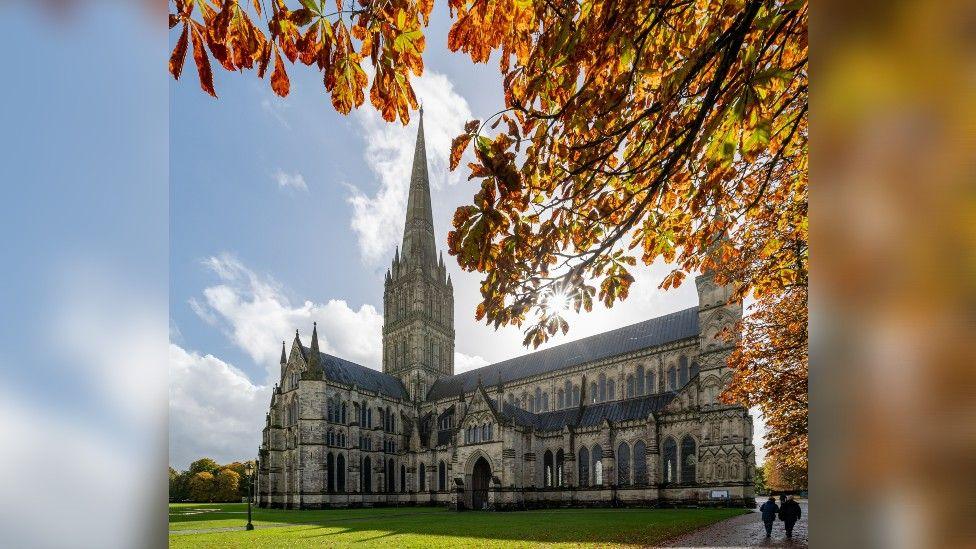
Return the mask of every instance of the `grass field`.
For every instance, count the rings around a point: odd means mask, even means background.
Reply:
[[[234,547],[306,547],[359,545],[410,548],[474,546],[481,547],[510,547],[648,546],[688,531],[744,513],[743,509],[569,509],[498,513],[471,512],[459,513],[440,508],[416,507],[306,511],[254,509],[255,531],[242,531],[247,517],[245,504],[172,504],[169,515],[171,547],[217,548]],[[222,528],[237,528],[231,531],[207,531]]]

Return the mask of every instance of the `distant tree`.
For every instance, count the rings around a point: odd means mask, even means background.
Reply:
[[[241,476],[235,471],[229,468],[222,468],[214,478],[214,485],[215,493],[214,497],[215,501],[228,502],[239,502],[240,498],[239,489]]]
[[[187,486],[189,475],[186,471],[181,472],[169,466],[169,498],[171,502],[177,502],[186,500],[188,497]]]
[[[195,474],[201,472],[208,472],[214,475],[221,467],[217,462],[210,458],[201,458],[191,463],[188,469],[188,473]]]
[[[790,491],[805,490],[807,487],[807,471],[806,467],[798,467],[773,459],[768,459],[763,463],[765,481],[769,490],[774,491]]]
[[[250,478],[247,474],[246,469],[246,462],[235,461],[222,467],[228,469],[229,469],[237,473],[240,477],[238,495],[235,501],[240,501],[240,498],[247,497]]]
[[[216,493],[214,475],[209,472],[197,472],[190,477],[188,484],[189,499],[195,502],[214,502]]]
[[[764,467],[761,465],[755,467],[754,476],[753,474],[755,493],[758,495],[765,495],[768,493],[768,489],[766,485],[765,476],[765,472]]]

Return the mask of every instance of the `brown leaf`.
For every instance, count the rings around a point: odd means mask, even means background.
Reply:
[[[252,0],[254,8],[256,12],[259,17],[262,16],[262,9],[260,4],[260,0]]]
[[[265,42],[264,47],[258,62],[258,77],[263,79],[270,61],[272,46],[272,42]]]
[[[278,49],[275,49],[275,67],[271,79],[272,88],[276,94],[282,97],[286,97],[290,91],[290,82],[284,66],[284,62]]]
[[[197,66],[201,84],[201,88],[215,98],[217,97],[214,87],[213,76],[208,54],[205,48],[201,30],[195,27],[192,32],[193,50],[194,58]]]
[[[183,30],[171,55],[169,62],[169,72],[173,75],[174,79],[179,80],[185,61],[188,45],[188,39],[189,27],[185,24]]]
[[[453,171],[458,165],[465,149],[473,138],[473,134],[469,133],[465,133],[454,138],[451,145],[450,164],[449,169]]]

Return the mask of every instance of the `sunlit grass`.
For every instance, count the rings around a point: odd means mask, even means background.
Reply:
[[[563,509],[502,513],[452,512],[443,508],[411,507],[368,509],[297,511],[254,509],[255,531],[243,531],[246,520],[246,504],[180,504],[170,506],[170,547],[283,547],[367,545],[377,547],[450,547],[469,546],[509,548],[514,547],[645,546],[655,544],[680,534],[746,512],[740,509]],[[188,531],[235,527],[239,530],[204,533],[188,533]]]

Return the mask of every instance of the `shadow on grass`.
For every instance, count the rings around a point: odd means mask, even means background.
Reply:
[[[441,538],[445,540],[487,540],[544,543],[585,543],[594,544],[617,543],[649,545],[746,512],[742,509],[563,509],[497,513],[475,512],[455,513],[442,508],[418,507],[297,511],[254,509],[255,523],[271,523],[301,526],[306,528],[285,528],[273,535],[296,540],[309,540],[364,543],[384,539],[386,543],[397,543],[389,539],[404,535],[403,540],[421,538]],[[212,522],[226,523],[214,527],[242,525],[247,506],[241,504],[219,505],[213,511],[185,514],[171,507],[170,524],[199,522],[201,528],[210,527]]]

